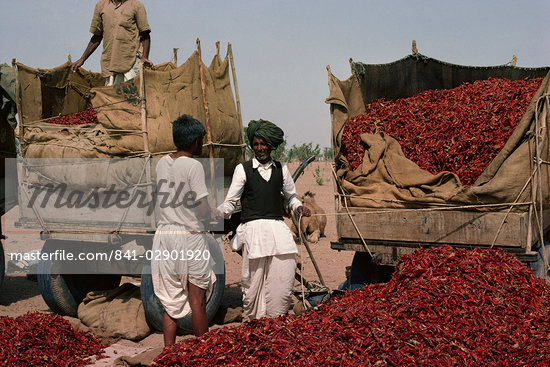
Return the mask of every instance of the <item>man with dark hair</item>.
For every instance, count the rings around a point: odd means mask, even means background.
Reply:
[[[136,0],[100,0],[96,4],[89,32],[93,34],[81,58],[71,65],[71,71],[76,72],[97,48],[103,40],[103,51],[101,57],[101,63],[102,75],[106,77],[106,85],[114,85],[134,78],[139,72],[139,59],[146,67],[153,67],[153,63],[148,59],[150,47],[150,28],[148,23],[145,9],[142,3]]]
[[[159,216],[152,249],[153,258],[151,265],[154,290],[165,310],[162,321],[165,346],[175,343],[177,319],[182,318],[191,312],[193,332],[197,337],[208,331],[208,322],[206,314],[206,294],[216,280],[208,250],[209,235],[204,232],[204,226],[201,220],[209,220],[222,215],[217,209],[211,210],[207,200],[208,194],[203,166],[192,157],[200,153],[206,130],[200,122],[188,115],[183,115],[173,122],[173,138],[177,151],[160,159],[156,166],[157,190],[166,198],[165,202],[184,203],[175,207],[170,205],[159,208]],[[190,206],[187,199],[191,197],[194,199]],[[187,253],[199,254],[202,256],[188,256]]]
[[[265,120],[258,120],[248,123],[247,134],[254,153],[252,160],[237,165],[225,201],[218,208],[228,216],[233,213],[239,199],[242,207],[241,222],[232,241],[231,246],[234,251],[242,250],[243,261],[242,272],[243,304],[246,318],[276,317],[287,313],[292,299],[291,293],[294,283],[296,267],[295,255],[298,251],[289,228],[283,221],[283,201],[282,192],[291,209],[310,217],[311,211],[298,200],[293,178],[285,164],[272,160],[271,154],[284,140],[284,132],[273,123]]]

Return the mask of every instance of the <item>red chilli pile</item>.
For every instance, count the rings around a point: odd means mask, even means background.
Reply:
[[[88,108],[83,111],[71,114],[48,119],[45,122],[54,124],[67,125],[97,124],[98,120],[96,112],[94,108],[90,105]]]
[[[90,357],[95,355],[100,356],[104,351],[104,347],[101,342],[90,334],[75,330],[68,321],[59,316],[35,312],[26,314],[15,318],[0,315],[0,365],[5,366],[85,366],[91,362]]]
[[[168,347],[154,361],[153,366],[276,365],[303,366],[349,365],[396,366],[519,366],[550,366],[550,287],[532,275],[532,271],[514,257],[500,250],[465,250],[443,246],[438,248],[422,249],[402,258],[389,283],[381,285],[369,285],[365,289],[347,292],[300,316],[285,316],[274,319],[266,318],[245,323],[241,326],[214,330],[201,337]]]
[[[342,137],[342,152],[347,159],[352,170],[358,167],[363,159],[365,148],[360,139],[361,133],[372,133],[378,130],[384,131],[399,142],[406,157],[424,169],[434,174],[444,171],[455,172],[465,185],[472,185],[502,148],[525,113],[534,94],[542,82],[542,78],[525,79],[514,81],[490,78],[446,90],[429,90],[407,98],[390,101],[383,99],[376,100],[366,106],[365,113],[350,119],[345,126]]]

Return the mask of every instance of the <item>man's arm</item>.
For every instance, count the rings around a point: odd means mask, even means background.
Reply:
[[[196,207],[198,218],[203,221],[211,221],[224,215],[215,208],[211,208],[207,199],[208,193],[205,182],[205,176],[204,169],[198,161],[195,161],[195,164],[190,169],[187,174],[184,174],[182,178],[183,182],[188,182],[189,184],[188,188],[190,193],[194,193],[198,199],[194,199],[193,207]]]
[[[298,196],[296,191],[295,184],[289,171],[287,166],[283,164],[283,194],[285,198],[288,202],[290,209],[299,212],[297,213],[307,217],[311,216],[311,212],[309,208],[301,203],[301,201],[296,197]]]
[[[205,221],[214,220],[223,216],[223,212],[222,214],[217,208],[211,208],[205,196],[197,201],[197,208],[198,214],[200,219]]]
[[[96,35],[94,34],[91,38],[83,54],[80,59],[79,59],[71,65],[71,72],[75,72],[80,68],[93,52],[97,49],[100,44],[102,40],[102,36],[100,35]]]
[[[140,33],[140,40],[142,47],[143,52],[142,53],[141,60],[144,65],[145,66],[153,68],[154,67],[153,63],[149,60],[150,44],[150,31],[145,31]]]
[[[218,206],[218,210],[219,210],[225,214],[227,220],[235,210],[238,202],[242,195],[246,181],[246,175],[242,164],[238,164],[235,169],[232,179],[230,187],[226,195],[224,202]]]

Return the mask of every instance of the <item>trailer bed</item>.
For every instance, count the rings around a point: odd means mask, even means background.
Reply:
[[[538,254],[532,250],[532,245],[538,241],[538,232],[530,220],[528,212],[515,213],[454,210],[424,209],[378,209],[352,208],[340,208],[337,221],[338,241],[331,242],[331,248],[337,250],[368,251],[379,255],[383,264],[394,265],[401,256],[412,252],[420,247],[446,244],[458,247],[498,247],[515,254],[525,261],[535,261]],[[544,212],[546,234],[550,228],[550,208]]]

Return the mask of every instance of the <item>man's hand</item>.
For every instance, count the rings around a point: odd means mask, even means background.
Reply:
[[[84,60],[80,59],[78,60],[72,64],[70,68],[72,72],[76,72],[84,63]]]
[[[302,205],[297,208],[297,212],[303,216],[307,217],[311,216],[311,210],[306,206]]]
[[[222,218],[223,218],[224,214],[219,210],[216,208],[212,208],[211,213],[211,218],[212,220],[216,220]]]
[[[93,34],[85,50],[80,59],[79,59],[71,65],[71,70],[72,72],[76,72],[84,63],[89,57],[97,48],[100,44],[102,40],[102,36],[101,35],[97,35]]]
[[[154,65],[149,59],[145,58],[141,58],[141,62],[143,63],[144,67],[148,67],[152,69],[154,69]]]

